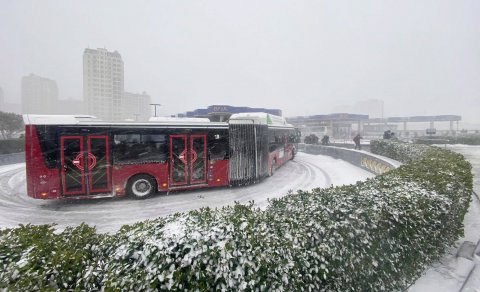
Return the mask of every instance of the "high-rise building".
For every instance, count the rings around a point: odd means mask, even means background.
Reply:
[[[123,103],[123,119],[130,119],[136,121],[147,121],[151,116],[151,111],[150,107],[151,99],[149,95],[145,92],[141,94],[132,93],[128,92],[124,92],[122,103]]]
[[[31,74],[22,78],[21,85],[22,114],[53,114],[55,106],[58,101],[58,88],[55,81],[50,79]]]
[[[101,48],[95,50],[86,48],[84,52],[83,57],[83,80],[84,100],[86,104],[86,109],[88,113],[104,120],[121,120],[124,116],[123,111],[122,100],[124,89],[124,64],[120,55],[117,51],[111,52]]]
[[[19,104],[15,104],[9,103],[6,101],[4,93],[2,88],[0,86],[0,111],[5,112],[13,112],[19,114],[21,114],[21,105]]]

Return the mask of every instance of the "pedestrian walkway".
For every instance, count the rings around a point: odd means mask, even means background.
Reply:
[[[441,258],[438,262],[434,264],[426,271],[424,275],[420,278],[409,288],[408,292],[436,292],[440,291],[451,292],[480,292],[480,200],[476,194],[473,194],[471,204],[468,212],[465,217],[464,222],[465,229],[464,230],[465,236]]]

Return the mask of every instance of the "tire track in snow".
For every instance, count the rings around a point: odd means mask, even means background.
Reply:
[[[322,173],[325,179],[325,185],[323,186],[331,186],[332,184],[332,180],[330,176],[325,170],[314,164],[309,162],[304,161],[303,163],[310,166],[311,167],[316,169]]]
[[[263,208],[268,205],[268,199],[284,196],[289,190],[296,191],[300,189],[307,190],[319,187],[327,187],[337,182],[328,173],[339,173],[338,167],[349,167],[358,169],[352,165],[344,164],[339,165],[331,158],[299,153],[294,160],[277,169],[274,176],[267,178],[256,184],[244,187],[231,187],[169,193],[169,195],[159,194],[145,200],[133,200],[129,198],[110,198],[90,200],[39,200],[30,198],[26,194],[24,164],[0,169],[0,227],[11,227],[21,224],[31,223],[35,224],[56,223],[60,229],[69,225],[77,225],[84,222],[90,225],[96,225],[100,232],[113,232],[123,225],[185,211],[206,207],[214,208],[232,204],[236,201],[244,204],[253,200],[257,206]]]

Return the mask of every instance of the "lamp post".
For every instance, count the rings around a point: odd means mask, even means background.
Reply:
[[[155,114],[154,117],[157,117],[157,106],[161,106],[161,104],[156,103],[152,103],[149,105],[154,106],[154,110]]]

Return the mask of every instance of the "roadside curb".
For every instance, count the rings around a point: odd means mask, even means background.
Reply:
[[[329,156],[346,161],[352,164],[376,175],[382,174],[395,168],[399,167],[402,163],[382,156],[373,154],[365,151],[344,148],[332,146],[303,144],[299,145],[299,150],[311,154],[317,154]]]
[[[459,291],[462,292],[472,292],[479,291],[480,287],[480,238],[476,244],[476,245],[470,242],[465,241],[459,249],[457,256],[457,260],[461,258],[465,258],[472,261],[473,266],[468,274],[465,279],[464,283]],[[473,194],[477,199],[477,204],[480,204],[480,199],[478,194],[473,190]],[[465,250],[466,248],[467,250],[466,254],[461,250]]]

